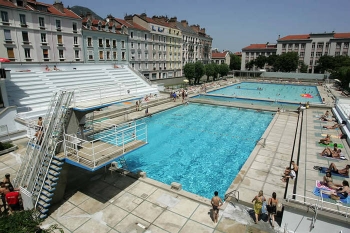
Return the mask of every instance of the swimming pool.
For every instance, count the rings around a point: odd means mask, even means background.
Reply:
[[[253,105],[260,105],[274,107],[277,109],[278,107],[282,109],[288,108],[296,110],[295,109],[300,105],[298,104],[290,103],[286,102],[272,101],[260,100],[250,99],[238,98],[222,96],[201,95],[200,95],[191,98],[198,99],[211,100],[216,101],[231,102],[248,104]]]
[[[289,84],[277,84],[265,83],[245,82],[240,83],[236,84],[221,89],[209,92],[207,93],[214,94],[218,94],[222,95],[231,96],[245,97],[259,99],[261,98],[275,100],[295,102],[299,103],[300,102],[304,103],[308,101],[311,103],[322,103],[322,100],[319,94],[318,90],[316,86],[295,85]]]
[[[258,112],[251,110],[209,105],[191,104],[187,106],[181,106],[153,115],[153,117],[139,120],[148,124],[148,144],[125,155],[128,167],[133,172],[141,170],[146,172],[148,177],[167,184],[174,182],[181,183],[184,190],[188,191],[210,199],[214,191],[218,190],[221,195],[225,193],[256,145],[256,141],[260,139],[273,117],[272,112]]]

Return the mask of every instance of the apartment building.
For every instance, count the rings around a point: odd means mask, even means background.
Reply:
[[[129,59],[129,54],[128,37],[126,29],[122,24],[116,21],[113,16],[109,15],[106,20],[102,20],[94,19],[90,12],[82,19],[82,26],[83,44],[83,48],[85,52],[84,62],[89,63],[112,63],[119,64],[123,63],[127,64]]]
[[[212,53],[212,63],[220,64],[224,64],[224,63],[228,65],[230,65],[230,52],[228,51],[224,51],[220,52],[217,50],[213,50]]]
[[[187,20],[176,21],[176,26],[181,30],[182,34],[182,39],[183,43],[182,48],[182,62],[183,66],[189,63],[193,63],[199,61],[205,64],[209,64],[211,60],[212,38],[208,35],[207,35],[204,28],[202,28],[198,25],[191,25],[190,27]]]
[[[290,35],[277,39],[277,54],[281,54],[293,51],[298,53],[300,61],[305,63],[309,67],[308,70],[309,73],[314,73],[315,68],[318,64],[318,58],[324,55],[335,56],[345,55],[350,56],[349,44],[350,42],[350,33],[338,33],[333,32],[329,33],[316,33],[296,35]]]
[[[0,3],[1,20],[0,25],[0,37],[5,39],[0,43],[0,57],[4,57],[8,58],[13,62],[82,62],[84,56],[82,48],[81,18],[69,9],[65,8],[61,1],[56,0],[54,4],[49,4],[38,2],[34,0],[2,0]]]
[[[271,44],[268,43],[264,44],[252,44],[242,49],[241,66],[241,70],[247,70],[246,68],[246,64],[250,61],[255,60],[258,56],[262,55],[267,57],[271,55],[276,55],[277,51],[277,44]]]
[[[262,55],[267,56],[274,53],[279,55],[288,52],[297,52],[299,56],[299,61],[308,65],[308,73],[315,73],[315,68],[318,64],[318,58],[324,55],[335,56],[345,55],[350,56],[349,44],[350,42],[350,33],[337,33],[333,32],[329,33],[317,33],[294,35],[289,35],[281,38],[279,37],[276,45],[264,44],[253,44],[242,49],[242,53],[241,70],[246,70],[245,66],[250,60],[254,60],[257,56]]]

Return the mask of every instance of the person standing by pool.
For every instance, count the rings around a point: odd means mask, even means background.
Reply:
[[[272,194],[272,198],[269,198],[267,205],[268,217],[268,222],[269,222],[271,218],[272,220],[271,224],[272,228],[274,228],[275,216],[277,212],[276,208],[277,210],[278,201],[276,197],[276,193],[274,191]]]
[[[215,190],[214,195],[211,200],[211,202],[213,209],[213,217],[214,223],[217,223],[218,221],[219,212],[219,208],[222,206],[223,202],[219,196],[218,195],[218,191],[216,191]]]
[[[260,190],[257,196],[256,195],[252,201],[252,203],[254,202],[255,221],[255,225],[256,224],[258,223],[259,217],[262,212],[262,210],[263,202],[266,201],[265,197],[263,196],[263,192],[264,191]]]

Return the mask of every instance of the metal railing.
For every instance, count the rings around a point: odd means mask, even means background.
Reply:
[[[266,145],[266,138],[260,138],[260,139],[256,141],[256,145],[258,145],[258,144],[262,139],[263,141],[261,145],[264,149]]]
[[[239,201],[239,192],[238,190],[234,190],[226,194],[225,195],[225,199],[224,197],[225,201],[230,197],[231,197],[235,198],[238,203]]]
[[[64,134],[65,154],[66,157],[71,157],[75,158],[76,162],[88,165],[95,169],[100,164],[99,162],[107,159],[112,160],[114,155],[121,155],[125,153],[127,148],[136,144],[141,141],[147,143],[147,127],[146,123],[139,123],[133,122],[117,125],[113,125],[101,122],[97,123],[98,127],[94,126],[95,132],[87,136],[89,140],[79,138],[75,135],[68,134]]]
[[[324,192],[320,191],[320,196],[317,198],[306,197],[306,196],[294,194],[289,194],[286,200],[289,202],[292,202],[304,205],[311,206],[317,210],[322,210],[338,214],[347,218],[350,216],[350,206],[344,205],[341,203],[333,203],[325,201],[324,200],[322,196]],[[293,199],[297,197],[303,200],[301,200]]]

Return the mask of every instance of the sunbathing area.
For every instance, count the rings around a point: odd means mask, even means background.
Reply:
[[[260,140],[225,194],[221,194],[226,201],[220,209],[218,223],[213,223],[210,200],[174,187],[137,174],[126,174],[102,168],[93,174],[83,169],[70,165],[68,184],[63,201],[53,207],[43,225],[57,224],[66,232],[82,232],[97,230],[103,232],[163,232],[283,232],[288,224],[288,229],[298,229],[301,220],[281,218],[280,214],[283,210],[286,216],[292,215],[295,209],[306,215],[312,216],[307,210],[308,206],[317,204],[322,206],[317,215],[332,219],[333,223],[326,222],[329,229],[341,229],[348,224],[350,211],[350,197],[346,194],[350,191],[348,186],[349,178],[350,150],[342,129],[347,122],[336,122],[337,116],[333,114],[331,108],[333,101],[325,86],[318,86],[319,92],[326,102],[324,107],[313,106],[300,112],[294,111],[279,112],[275,108],[273,119]],[[111,105],[96,114],[94,120],[103,119],[103,123],[116,124],[145,117],[145,108],[153,114],[182,104],[180,88],[178,98],[174,103],[167,93],[163,93],[157,97],[144,96],[143,101],[143,111],[135,111],[134,101],[126,105]],[[264,216],[255,224],[252,200],[261,189],[264,193],[264,198],[269,199],[274,191],[279,201],[274,229]],[[17,151],[0,157],[0,177],[7,173],[15,174],[19,166],[19,154],[24,152],[26,142],[22,140],[22,147]],[[238,79],[228,79],[204,86],[191,87],[187,89],[189,96],[191,96],[242,81]],[[72,145],[71,159],[77,161],[78,153],[87,154],[88,146],[78,149],[77,145]],[[121,147],[117,145],[110,148],[105,152],[114,156],[113,151],[120,151]],[[315,225],[314,232],[321,228],[325,229],[324,218]],[[240,104],[244,108],[257,108],[248,105]],[[260,107],[260,110],[273,110],[269,107]],[[221,104],[234,107],[235,103]],[[128,108],[127,119],[123,113]],[[109,160],[102,155],[98,159]],[[175,90],[168,90],[170,94]],[[80,106],[86,108],[91,106]]]

